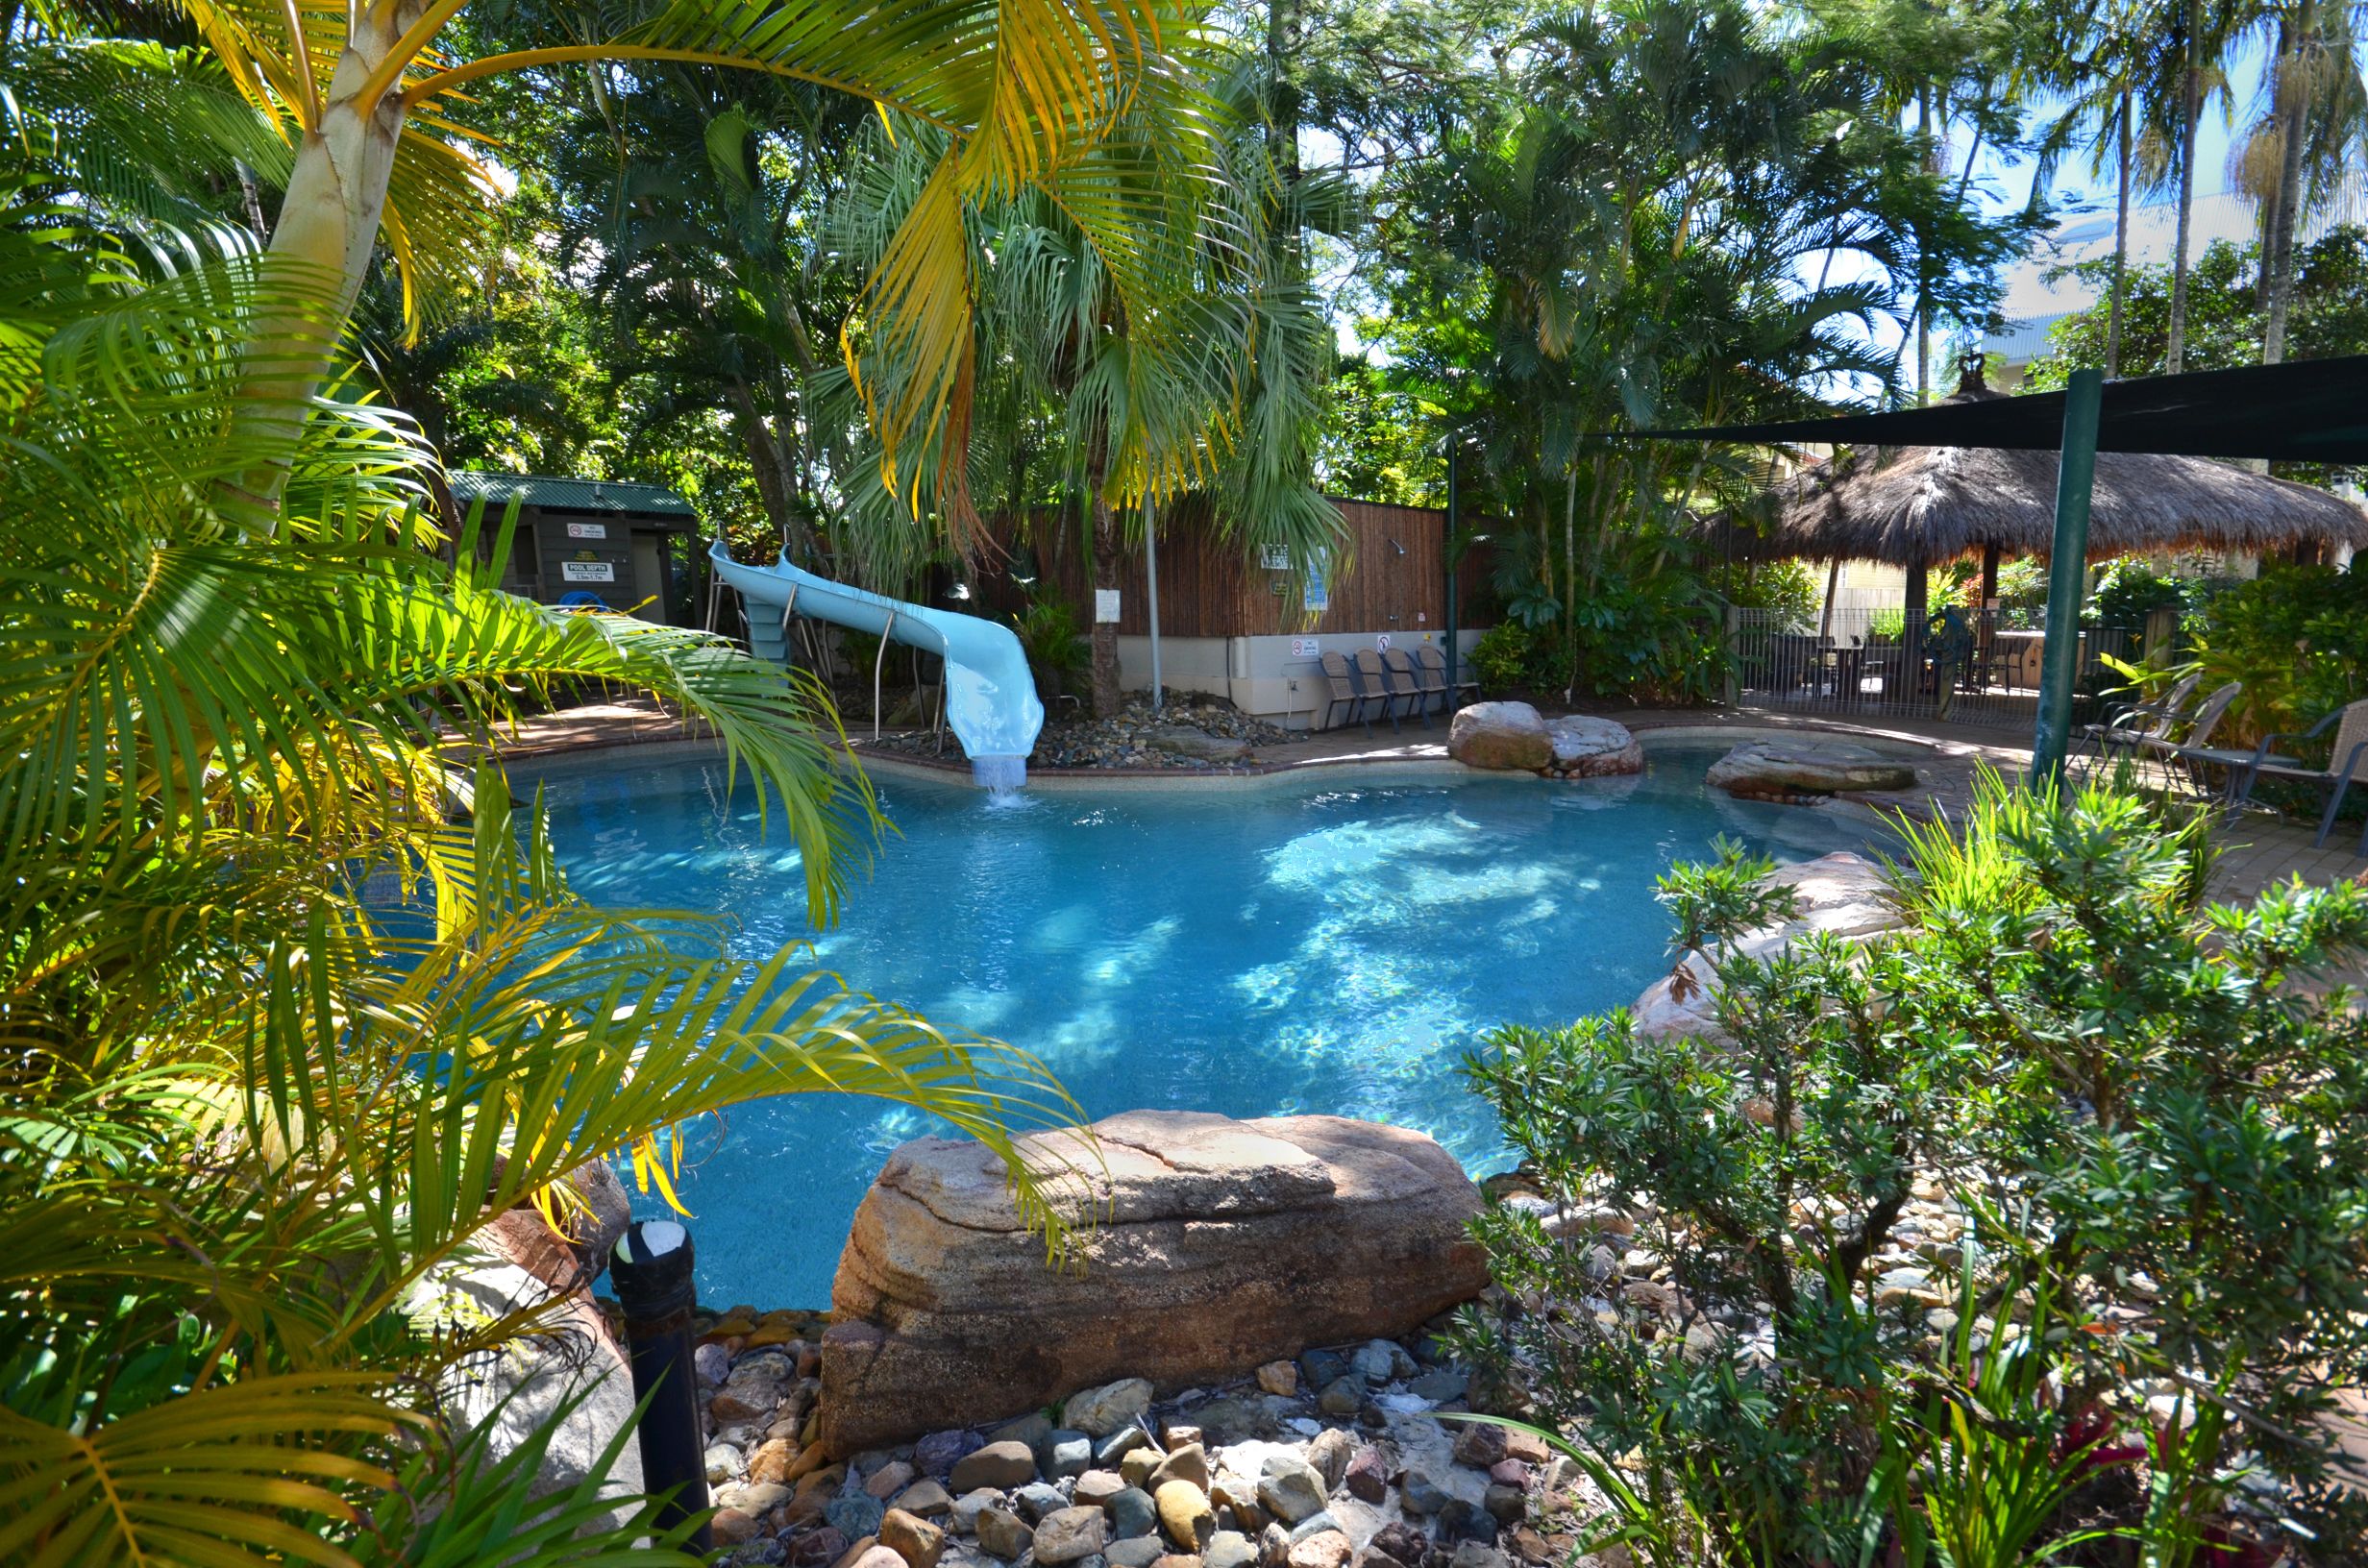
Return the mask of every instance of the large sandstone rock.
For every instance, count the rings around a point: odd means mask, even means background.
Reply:
[[[1904,919],[1890,900],[1883,869],[1862,856],[1844,851],[1772,870],[1764,882],[1793,888],[1797,912],[1792,919],[1744,934],[1720,953],[1761,958],[1819,932],[1860,942],[1901,927]],[[1640,1037],[1725,1041],[1715,1016],[1716,974],[1711,957],[1697,951],[1688,953],[1679,968],[1684,977],[1666,976],[1645,991],[1632,1009],[1633,1028]]]
[[[1098,1123],[1094,1150],[1060,1133],[1027,1139],[1031,1159],[1067,1161],[1086,1189],[1078,1211],[1092,1217],[1069,1268],[1048,1267],[1042,1239],[1024,1231],[995,1156],[975,1142],[921,1139],[895,1151],[859,1207],[833,1287],[836,1321],[823,1338],[822,1440],[842,1456],[952,1425],[975,1426],[1056,1402],[1073,1391],[1138,1375],[1169,1392],[1292,1356],[1307,1345],[1400,1335],[1486,1286],[1485,1262],[1463,1229],[1481,1202],[1476,1188],[1436,1141],[1408,1130],[1321,1115],[1238,1121],[1203,1114],[1135,1112]]]
[[[1554,757],[1553,742],[1543,721],[1532,705],[1509,700],[1473,703],[1457,711],[1449,727],[1448,753],[1453,759],[1477,769],[1539,772],[1548,768]]]
[[[1911,765],[1867,747],[1839,741],[1819,740],[1749,741],[1736,747],[1707,771],[1706,783],[1739,796],[1776,799],[1862,792],[1905,790],[1915,786],[1915,772]]]
[[[467,1333],[502,1316],[562,1298],[537,1333],[455,1364],[439,1384],[440,1405],[460,1430],[483,1433],[486,1459],[504,1458],[545,1430],[550,1440],[530,1495],[543,1497],[597,1478],[602,1497],[618,1499],[613,1522],[623,1523],[644,1488],[638,1441],[628,1434],[611,1465],[601,1462],[609,1444],[631,1426],[635,1405],[629,1364],[586,1288],[559,1288],[506,1254],[500,1228],[416,1284],[402,1302],[405,1314],[421,1334]]]
[[[1551,771],[1566,777],[1582,778],[1640,773],[1644,765],[1642,747],[1624,725],[1601,717],[1574,715],[1546,722],[1551,749]]]

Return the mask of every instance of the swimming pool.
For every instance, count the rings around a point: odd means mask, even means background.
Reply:
[[[1503,1163],[1493,1117],[1464,1087],[1456,1063],[1482,1032],[1502,1021],[1547,1025],[1628,1003],[1665,968],[1667,919],[1651,900],[1652,878],[1725,832],[1791,861],[1865,844],[1864,831],[1813,813],[1711,796],[1700,778],[1724,747],[1667,744],[1651,749],[1643,776],[1579,783],[1335,772],[1246,790],[1042,790],[1005,798],[900,774],[876,779],[896,826],[832,930],[813,935],[820,964],[944,1025],[999,1036],[1042,1055],[1092,1116],[1132,1108],[1199,1109],[1238,1116],[1321,1111],[1412,1125],[1437,1137],[1477,1174]],[[703,1300],[821,1307],[854,1207],[890,1148],[933,1127],[905,1109],[846,1097],[794,1096],[745,1108],[691,1136],[685,1199],[694,1212]],[[687,907],[732,916],[745,954],[810,935],[796,847],[759,835],[752,800],[721,798],[721,764],[695,758],[638,765],[621,758],[546,780],[553,834],[580,891],[604,905]]]

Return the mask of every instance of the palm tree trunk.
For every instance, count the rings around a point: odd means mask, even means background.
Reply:
[[[2282,362],[2292,290],[2293,251],[2301,198],[2301,172],[2307,107],[2302,57],[2314,21],[2315,0],[2303,0],[2282,31],[2282,47],[2278,64],[2278,114],[2282,138],[2279,186],[2264,262],[2264,329],[2262,363],[2271,364]]]
[[[1919,235],[1917,263],[1918,283],[1915,306],[1916,331],[1916,404],[1920,407],[1928,403],[1930,394],[1931,323],[1929,263],[1924,255],[1925,245]],[[1918,131],[1927,137],[1926,164],[1929,171],[1937,172],[1937,146],[1931,139],[1934,110],[1931,88],[1918,88]]]
[[[1098,442],[1088,458],[1088,500],[1093,511],[1093,582],[1097,598],[1090,634],[1092,704],[1096,718],[1113,718],[1122,710],[1122,698],[1118,648],[1118,624],[1101,619],[1098,602],[1102,592],[1120,592],[1120,556],[1122,541],[1117,512],[1111,503],[1105,487],[1105,455]]]
[[[2132,133],[2131,123],[2132,96],[2126,86],[2119,97],[2119,125],[2117,138],[2117,212],[2105,370],[2108,380],[2120,376],[2120,357],[2124,320],[2131,192]]]
[[[2187,0],[2183,23],[2184,66],[2181,130],[2180,169],[2174,267],[2168,313],[2165,372],[2174,375],[2183,371],[2194,186],[2194,173],[2202,93],[2201,47],[2201,0]]]
[[[423,7],[415,0],[391,8],[361,7],[313,128],[303,135],[266,254],[278,273],[265,290],[245,356],[235,439],[257,440],[270,456],[243,478],[242,490],[274,513],[290,467],[305,404],[330,367],[338,334],[355,306],[374,248],[406,115],[399,96],[388,92],[364,105],[361,90]],[[274,520],[259,531],[277,531]]]
[[[783,551],[790,551],[794,543],[805,547],[810,565],[812,542],[793,502],[791,477],[786,473],[779,449],[752,389],[743,378],[734,374],[725,380],[733,404],[734,422],[749,458],[759,497]]]

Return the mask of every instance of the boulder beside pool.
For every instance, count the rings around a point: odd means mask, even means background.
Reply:
[[[1916,775],[1912,765],[1865,747],[1827,740],[1750,741],[1737,746],[1709,769],[1705,782],[1737,796],[1779,800],[1859,793],[1907,790],[1915,787]]]
[[[1546,723],[1553,756],[1548,770],[1557,776],[1575,779],[1641,773],[1644,764],[1642,747],[1631,731],[1615,721],[1594,716],[1569,715]]]
[[[1559,777],[1583,778],[1639,773],[1643,770],[1643,750],[1634,735],[1616,721],[1576,714],[1545,721],[1531,704],[1512,700],[1474,703],[1457,711],[1451,723],[1447,750],[1451,758],[1474,769],[1531,772]]]
[[[1451,721],[1447,750],[1451,758],[1471,768],[1498,771],[1543,772],[1554,759],[1553,741],[1542,717],[1531,704],[1515,701],[1485,701],[1459,708]]]
[[[1132,1112],[1096,1123],[1093,1148],[1067,1134],[1036,1135],[1023,1141],[1034,1162],[1064,1161],[1075,1173],[1066,1209],[1090,1220],[1065,1264],[1048,1263],[1044,1239],[1024,1229],[997,1157],[976,1142],[925,1138],[896,1149],[859,1206],[832,1289],[835,1319],[822,1344],[821,1441],[839,1457],[950,1427],[987,1425],[1121,1380],[1144,1378],[1163,1393],[1245,1373],[1315,1345],[1400,1335],[1486,1287],[1486,1260],[1465,1231],[1483,1200],[1456,1162],[1431,1138],[1401,1128],[1316,1115],[1243,1121],[1198,1113]]]

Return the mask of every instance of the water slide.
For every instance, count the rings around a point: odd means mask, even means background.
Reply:
[[[991,789],[1016,788],[1025,780],[1025,763],[1043,723],[1044,711],[1020,643],[1010,627],[980,618],[906,602],[833,581],[797,568],[784,556],[772,567],[735,563],[720,539],[710,550],[714,571],[739,594],[746,611],[752,649],[757,656],[788,663],[787,625],[792,614],[828,622],[944,657],[947,721],[971,760],[977,782]]]

